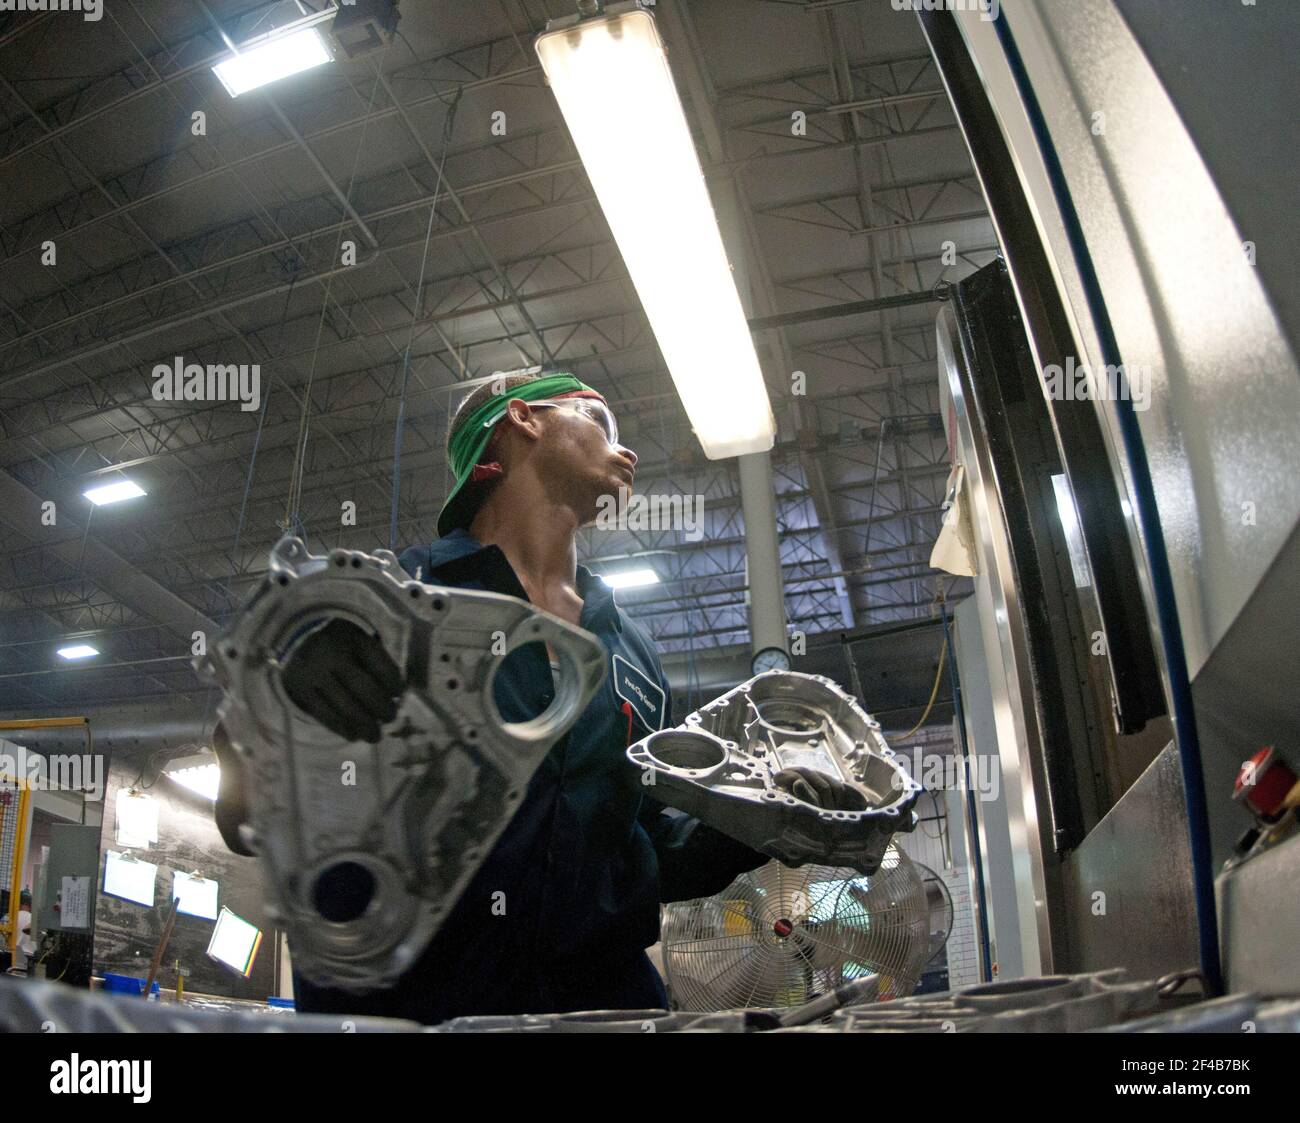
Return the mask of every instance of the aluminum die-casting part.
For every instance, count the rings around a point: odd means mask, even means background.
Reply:
[[[688,716],[681,726],[651,734],[627,750],[628,758],[643,771],[643,780],[659,801],[689,813],[726,834],[793,867],[811,862],[854,868],[868,875],[877,872],[893,834],[912,831],[918,822],[913,809],[921,790],[888,747],[877,723],[829,678],[795,672],[769,671],[754,677]],[[786,768],[816,769],[844,782],[862,803],[859,809],[821,809],[776,786],[775,775]]]
[[[885,1002],[853,1001],[822,1020],[808,1021],[827,1005],[822,998],[794,1011],[739,1009],[710,1013],[662,1010],[584,1011],[559,1014],[466,1016],[428,1027],[404,1020],[348,1015],[349,1029],[358,1033],[559,1033],[588,1032],[636,1034],[678,1032],[810,1034],[904,1032],[921,1033],[984,1032],[1234,1033],[1247,1023],[1258,1033],[1300,1033],[1300,1003],[1294,999],[1273,1000],[1243,993],[1171,1008],[1162,980],[1131,979],[1122,968],[1086,974],[1044,977],[966,987],[951,992],[899,998]],[[170,1032],[339,1033],[340,1015],[280,1012],[241,1001],[187,999],[185,1003],[128,1001],[100,992],[83,992],[50,980],[0,977],[0,1033],[166,1033]],[[808,1024],[782,1026],[783,1013]]]
[[[240,833],[263,864],[268,915],[287,931],[295,965],[311,981],[355,992],[390,987],[424,950],[523,799],[526,786],[547,752],[586,707],[606,675],[604,648],[593,635],[511,596],[428,585],[408,578],[391,552],[331,551],[327,558],[308,554],[300,539],[285,537],[271,552],[268,576],[195,668],[224,691],[220,718],[248,773],[249,820]],[[382,727],[379,743],[348,742],[296,707],[283,690],[280,671],[292,650],[310,630],[338,617],[374,632],[406,680],[395,719]],[[554,699],[544,712],[524,722],[505,723],[493,699],[494,676],[503,659],[522,644],[547,642],[560,660]]]

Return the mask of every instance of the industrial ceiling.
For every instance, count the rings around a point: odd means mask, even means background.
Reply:
[[[704,460],[530,44],[549,19],[573,13],[571,0],[406,1],[393,42],[232,100],[210,69],[227,52],[217,28],[239,41],[320,5],[113,0],[97,23],[66,13],[0,15],[0,712],[11,716],[155,702],[201,710],[212,703],[189,666],[196,630],[209,636],[261,577],[270,545],[288,528],[306,536],[313,551],[427,542],[448,481],[443,445],[457,382],[540,363],[574,371],[610,398],[645,492],[704,497],[703,528],[582,532],[579,560],[607,572],[635,557],[658,570],[660,584],[618,592],[619,601],[652,632],[679,679],[699,690],[711,661],[748,658],[744,532],[735,462]],[[655,7],[710,187],[739,201],[722,225],[759,348],[779,432],[772,456],[789,625],[816,643],[932,616],[939,575],[928,567],[950,459],[939,414],[933,323],[941,286],[992,260],[997,244],[968,156],[913,14],[882,0],[674,0]],[[260,365],[259,404],[157,401],[151,371],[179,356],[187,362]],[[100,509],[82,492],[127,476],[148,496]],[[938,644],[918,644],[912,694],[925,701]],[[73,668],[53,653],[69,640],[93,643],[101,656]],[[394,516],[394,434],[403,410],[400,482]]]

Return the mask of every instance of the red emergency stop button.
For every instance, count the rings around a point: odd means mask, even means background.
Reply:
[[[1243,800],[1253,813],[1267,821],[1275,820],[1283,813],[1285,800],[1297,783],[1297,775],[1277,754],[1273,746],[1268,746],[1261,749],[1242,765],[1234,786],[1234,800]]]

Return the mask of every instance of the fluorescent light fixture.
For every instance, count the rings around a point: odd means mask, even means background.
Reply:
[[[212,70],[233,98],[264,85],[329,62],[332,57],[322,37],[313,27],[285,33],[279,33],[240,48],[239,53],[216,65]]]
[[[215,801],[218,793],[220,778],[220,769],[216,763],[167,772],[170,778],[183,786],[205,798]]]
[[[611,589],[632,588],[646,586],[652,584],[659,583],[660,579],[656,571],[648,568],[643,568],[599,575],[602,579]]]
[[[81,644],[57,648],[57,654],[66,660],[77,660],[99,655],[99,651],[92,646]]]
[[[632,279],[687,414],[708,458],[717,459],[772,449],[775,424],[756,353],[685,116],[652,15],[638,9],[578,22],[543,33],[536,42],[537,53]]]
[[[88,490],[83,495],[97,505],[104,505],[147,495],[145,491],[132,481],[128,480],[123,480]]]
[[[220,768],[211,754],[195,754],[170,760],[164,770],[169,778],[193,792],[209,800],[215,801],[218,794],[220,779]]]

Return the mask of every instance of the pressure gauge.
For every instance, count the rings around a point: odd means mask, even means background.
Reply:
[[[754,654],[751,661],[751,674],[757,674],[773,670],[785,672],[790,670],[791,664],[790,658],[786,651],[778,647],[767,647]]]

